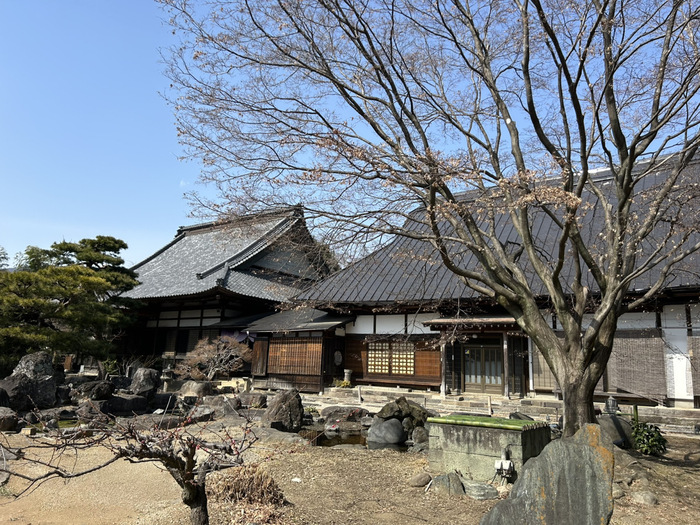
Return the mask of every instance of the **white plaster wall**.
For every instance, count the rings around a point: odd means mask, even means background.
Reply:
[[[376,326],[376,333],[381,334],[405,334],[405,315],[377,315]]]
[[[654,312],[635,312],[625,314],[618,319],[618,329],[622,330],[645,329],[652,329],[656,327],[656,316]],[[584,330],[589,326],[593,316],[589,314],[583,315],[582,327]]]
[[[622,315],[618,320],[618,330],[649,329],[656,328],[656,316],[655,312],[635,312],[633,313],[627,313]]]
[[[666,356],[667,394],[669,398],[683,400],[692,399],[692,384],[690,363],[687,344],[687,331],[685,305],[670,305],[663,308],[662,316],[662,333],[665,344]]]
[[[430,331],[427,327],[423,326],[423,322],[437,318],[440,315],[436,313],[424,313],[420,314],[409,314],[407,317],[402,314],[389,314],[383,315],[379,313],[376,317],[376,334],[406,334],[406,326],[410,335],[415,335],[432,333],[437,334],[440,332]],[[359,315],[354,323],[348,324],[346,328],[346,334],[371,334],[375,333],[374,326],[375,323],[373,315]]]
[[[422,313],[420,314],[409,314],[407,320],[409,334],[413,335],[424,334],[432,334],[439,335],[440,332],[429,329],[429,327],[423,325],[423,323],[440,317],[439,313]]]
[[[374,316],[370,315],[358,315],[354,323],[351,323],[346,326],[346,334],[372,334],[374,331]]]

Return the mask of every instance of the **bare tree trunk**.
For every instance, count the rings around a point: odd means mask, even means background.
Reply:
[[[593,400],[593,395],[596,384],[587,376],[579,380],[569,380],[560,385],[563,397],[564,413],[564,425],[563,436],[570,436],[576,433],[584,424],[596,422]]]
[[[183,502],[190,507],[190,521],[191,525],[209,525],[208,507],[205,486],[196,484],[189,484],[183,488],[181,497]]]

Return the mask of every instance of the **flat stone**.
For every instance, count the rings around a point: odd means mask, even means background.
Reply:
[[[631,497],[634,502],[644,505],[650,505],[650,506],[658,504],[658,498],[653,492],[649,491],[640,491],[631,493]]]
[[[494,486],[487,483],[483,483],[471,481],[462,480],[465,494],[471,498],[477,500],[485,500],[498,499],[499,495],[498,490]]]
[[[431,475],[426,472],[421,472],[411,477],[408,483],[410,487],[423,487],[427,485],[432,479]]]

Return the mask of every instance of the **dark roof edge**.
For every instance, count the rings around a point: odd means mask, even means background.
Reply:
[[[242,215],[232,218],[227,218],[186,226],[180,226],[177,231],[177,234],[195,232],[200,230],[215,229],[232,223],[241,221],[245,222],[269,217],[286,215],[291,214],[300,219],[303,215],[303,210],[301,205],[298,204],[271,210],[267,210],[259,212]]]

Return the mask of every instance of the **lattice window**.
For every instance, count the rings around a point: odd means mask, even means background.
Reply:
[[[367,373],[382,374],[388,374],[389,370],[390,354],[388,342],[373,342],[368,344],[367,369]]]
[[[372,374],[388,374],[411,375],[415,374],[415,348],[413,343],[407,342],[373,342],[368,344],[367,367],[367,373]]]
[[[391,369],[393,374],[412,375],[415,373],[415,353],[413,343],[400,343],[396,342],[392,344]]]

